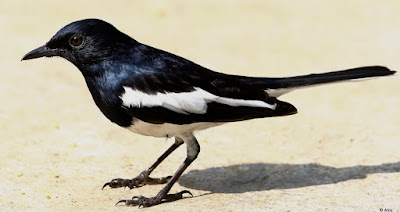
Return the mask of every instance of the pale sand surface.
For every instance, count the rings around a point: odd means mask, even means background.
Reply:
[[[75,20],[92,17],[104,19],[139,41],[178,54],[214,70],[227,73],[257,76],[287,76],[344,69],[359,66],[381,64],[399,70],[400,42],[400,3],[396,1],[300,1],[103,1],[33,1],[1,0],[0,6],[0,211],[134,211],[136,207],[114,207],[116,201],[138,195],[153,196],[161,189],[162,185],[148,186],[137,189],[100,189],[104,183],[116,177],[133,177],[152,163],[173,142],[133,134],[109,122],[96,107],[78,70],[71,64],[62,59],[44,59],[20,62],[21,57],[29,51],[43,44],[63,26]],[[346,83],[296,91],[280,98],[293,104],[300,110],[296,116],[255,120],[225,125],[198,133],[201,149],[199,157],[189,168],[171,192],[189,189],[195,197],[150,208],[144,211],[378,211],[382,208],[400,211],[400,119],[399,76],[387,78],[356,83]],[[179,149],[154,172],[154,176],[172,175],[183,160],[186,152],[185,147]]]

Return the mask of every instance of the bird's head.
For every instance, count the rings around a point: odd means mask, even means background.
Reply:
[[[85,19],[68,24],[56,33],[46,44],[27,53],[22,59],[23,60],[33,59],[43,57],[59,56],[64,58],[76,65],[78,68],[83,65],[88,65],[99,62],[108,58],[109,58],[113,51],[122,45],[126,45],[133,41],[135,41],[128,36],[118,30],[110,24],[104,21],[96,19]]]

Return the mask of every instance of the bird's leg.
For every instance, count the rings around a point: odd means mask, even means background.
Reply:
[[[195,137],[191,134],[185,137],[184,140],[187,146],[187,157],[185,160],[165,186],[156,196],[148,198],[143,196],[135,196],[131,199],[118,201],[116,205],[120,203],[125,203],[126,206],[139,206],[148,207],[156,205],[165,202],[169,202],[184,198],[182,195],[186,193],[192,195],[189,191],[185,190],[177,193],[172,194],[168,194],[174,184],[186,169],[197,157],[200,151],[200,147]]]
[[[103,189],[107,186],[110,186],[112,188],[125,187],[129,187],[130,189],[144,186],[145,185],[158,184],[162,184],[167,183],[169,179],[171,179],[172,176],[163,177],[159,178],[153,178],[149,177],[150,173],[166,158],[176,149],[181,145],[183,144],[183,140],[177,137],[175,139],[175,143],[169,147],[167,151],[162,154],[157,160],[155,163],[145,170],[141,172],[138,176],[132,179],[127,179],[117,178],[112,180],[104,185],[102,189]]]

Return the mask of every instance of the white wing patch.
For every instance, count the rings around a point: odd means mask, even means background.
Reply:
[[[220,97],[206,91],[195,86],[194,91],[177,93],[171,92],[163,93],[149,94],[124,86],[125,92],[120,98],[123,102],[123,105],[127,107],[136,107],[140,108],[147,107],[156,107],[158,106],[163,107],[175,112],[183,114],[187,114],[191,113],[198,114],[205,114],[207,111],[207,104],[213,102],[227,105],[235,107],[241,106],[258,107],[268,108],[273,110],[277,108],[277,103],[271,104],[258,100],[252,100],[236,99],[224,97]]]

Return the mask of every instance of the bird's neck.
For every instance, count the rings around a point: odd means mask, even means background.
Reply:
[[[132,122],[132,115],[127,114],[126,110],[121,107],[122,101],[119,96],[121,96],[123,92],[122,82],[115,73],[105,71],[103,73],[96,75],[85,76],[85,80],[93,99],[98,107],[105,116],[111,121],[123,127],[130,126]]]
[[[84,77],[88,87],[96,103],[100,101],[103,102],[112,102],[117,101],[119,102],[120,100],[118,96],[121,92],[123,92],[122,84],[122,80],[118,79],[118,75],[113,73],[107,72],[103,72],[105,73],[100,73],[95,75],[85,76]]]

